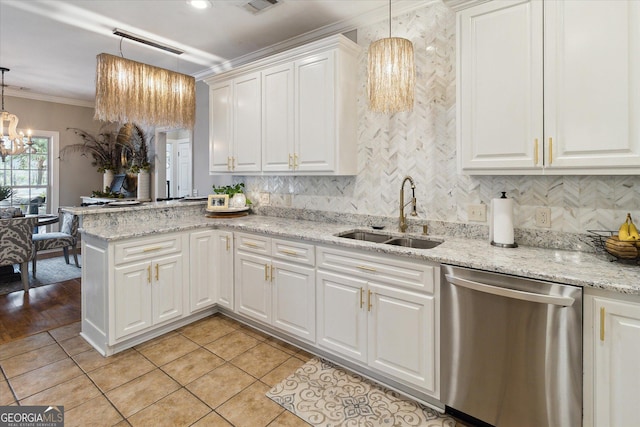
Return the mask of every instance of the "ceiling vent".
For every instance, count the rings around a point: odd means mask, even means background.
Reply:
[[[245,9],[254,14],[260,13],[282,2],[279,0],[252,0],[242,5]]]

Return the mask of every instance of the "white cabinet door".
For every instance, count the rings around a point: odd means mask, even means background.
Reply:
[[[336,89],[334,81],[335,77],[334,52],[330,51],[311,56],[295,63],[296,101],[295,99],[296,117],[295,138],[297,145],[295,164],[295,169],[302,172],[331,171],[335,170],[335,154],[336,140],[335,117],[336,113],[335,104]]]
[[[486,3],[466,10],[458,14],[458,145],[460,166],[463,171],[468,172],[490,169],[516,169],[520,174],[524,170],[538,170],[542,166],[543,120],[543,41],[542,2],[538,0],[510,0]]]
[[[183,273],[183,258],[182,254],[177,254],[154,259],[152,263],[152,272],[153,276],[152,283],[152,313],[153,323],[155,324],[181,317],[183,313],[183,285],[187,285]]]
[[[632,173],[640,173],[640,67],[640,3],[636,0],[592,0],[588,1],[548,1],[544,3],[545,37],[545,148],[553,151],[545,157],[549,168],[577,168],[600,169],[614,168]]]
[[[217,301],[220,305],[233,310],[234,306],[234,248],[233,233],[228,231],[217,231],[216,236],[216,251],[217,259],[213,262],[216,270],[215,275],[218,281]]]
[[[369,282],[367,300],[369,306],[368,335],[368,362],[369,366],[422,388],[437,397],[436,363],[436,353],[437,355],[435,305],[433,296],[398,289],[378,283]]]
[[[150,261],[144,261],[115,268],[114,283],[114,305],[115,339],[149,328],[153,323],[151,299],[152,301],[152,266]]]
[[[234,91],[233,116],[233,153],[231,157],[231,171],[236,172],[251,172],[260,171],[261,167],[261,74],[258,72],[237,78],[233,82]]]
[[[367,362],[367,311],[365,296],[367,285],[366,281],[348,275],[332,273],[324,271],[318,271],[316,276],[317,286],[317,341],[318,345],[339,354],[364,363]]]
[[[233,93],[232,80],[222,82],[210,87],[209,95],[210,99],[210,116],[209,169],[212,172],[228,172],[230,169],[230,160],[232,156],[233,121]]]
[[[640,366],[637,359],[640,354],[640,304],[598,297],[585,299],[586,303],[590,302],[593,310],[592,325],[592,334],[593,348],[585,348],[586,352],[592,351],[594,377],[592,402],[586,402],[585,410],[593,406],[593,425],[598,427],[619,426],[632,426],[638,424],[638,396],[640,396]],[[590,418],[591,414],[585,414],[585,419]]]
[[[297,337],[315,343],[315,269],[275,260],[271,264],[271,277],[273,289],[272,319],[273,325]]]
[[[292,62],[277,66],[262,71],[262,171],[271,172],[293,171],[293,164],[295,151],[294,144],[294,75]]]
[[[239,313],[260,321],[267,323],[271,323],[271,293],[270,270],[270,258],[248,253],[241,251],[237,251],[235,258],[235,311]]]
[[[190,269],[190,311],[192,312],[209,307],[216,303],[218,299],[217,291],[219,287],[220,278],[218,265],[219,261],[219,257],[217,253],[217,247],[218,239],[216,231],[212,230],[205,230],[190,233],[190,255],[189,259]]]

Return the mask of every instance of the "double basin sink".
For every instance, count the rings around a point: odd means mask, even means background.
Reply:
[[[341,233],[335,235],[338,237],[362,241],[413,248],[420,249],[430,249],[435,247],[442,243],[442,241],[418,237],[404,237],[394,236],[388,233],[365,230],[355,230]]]

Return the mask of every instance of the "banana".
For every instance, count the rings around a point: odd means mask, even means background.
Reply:
[[[620,227],[618,233],[618,237],[620,241],[636,241],[640,240],[640,236],[636,227],[632,220],[630,213],[628,213],[625,221]]]

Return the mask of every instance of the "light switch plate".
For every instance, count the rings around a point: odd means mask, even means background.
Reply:
[[[262,206],[266,206],[270,204],[270,193],[260,193],[260,205]]]
[[[484,222],[488,221],[487,220],[487,206],[484,204],[469,204],[467,207],[468,221]]]

